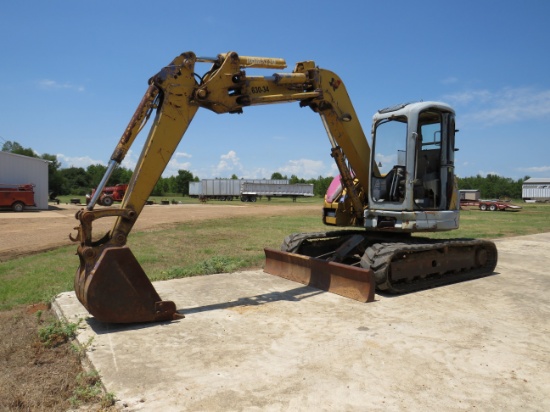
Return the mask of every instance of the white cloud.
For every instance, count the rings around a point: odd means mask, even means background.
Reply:
[[[475,90],[462,92],[444,96],[444,100],[454,105],[461,106],[466,106],[466,110],[461,116],[461,121],[480,123],[486,125],[492,125],[527,120],[537,119],[550,117],[550,90],[538,90],[527,87],[522,88],[505,88],[497,91],[481,90]]]
[[[63,154],[56,154],[58,160],[61,164],[61,168],[78,167],[87,168],[88,166],[97,164],[101,164],[105,165],[105,162],[100,160],[95,160],[87,156],[76,157],[66,156]]]
[[[230,150],[228,153],[221,155],[218,163],[215,166],[194,168],[192,162],[186,160],[193,156],[184,152],[176,153],[169,162],[162,176],[167,177],[177,175],[178,170],[189,170],[195,175],[201,178],[229,178],[233,173],[240,178],[259,179],[269,179],[273,172],[277,171],[289,177],[293,175],[306,179],[313,178],[320,176],[334,176],[339,173],[336,166],[332,161],[328,167],[323,161],[307,159],[290,160],[286,164],[279,168],[275,169],[268,168],[261,166],[248,169],[243,166],[235,150]],[[63,154],[57,154],[57,159],[60,161],[63,168],[72,167],[79,167],[86,168],[91,165],[98,164],[106,165],[106,161],[93,159],[88,156],[76,157],[67,156]],[[138,158],[130,149],[122,162],[121,166],[131,170],[135,169]]]
[[[63,154],[56,154],[57,158],[60,163],[62,168],[79,167],[86,169],[88,166],[97,164],[106,165],[106,161],[92,159],[88,156],[76,157],[67,156]],[[164,177],[174,176],[177,175],[179,170],[189,170],[191,167],[191,162],[179,161],[178,158],[190,158],[191,155],[184,153],[178,153],[171,159],[162,175]],[[129,169],[133,171],[136,167],[138,158],[129,150],[120,166]]]
[[[190,170],[192,163],[188,161],[181,161],[180,158],[187,159],[192,157],[191,155],[184,152],[176,152],[168,163],[162,175],[164,177],[176,176],[179,170]],[[131,149],[130,149],[121,164],[121,166],[134,171],[139,157],[134,155]]]
[[[444,96],[444,100],[452,104],[457,105],[464,105],[469,104],[472,102],[479,102],[483,103],[491,99],[492,94],[486,90],[474,90],[468,91],[460,92]]]
[[[192,163],[188,161],[182,161],[179,159],[188,159],[193,156],[189,154],[184,152],[176,152],[168,163],[162,175],[164,177],[177,176],[179,170],[191,170]],[[136,162],[134,162],[131,167],[125,166],[133,170],[136,166]]]
[[[251,179],[268,179],[272,176],[272,172],[265,168],[257,168],[250,171],[244,171],[244,172],[243,176],[239,176],[239,177]]]
[[[61,83],[54,80],[48,79],[43,79],[38,82],[39,88],[46,90],[59,90],[63,89],[76,91],[78,92],[82,92],[85,90],[84,86],[78,85],[73,84],[69,82]]]
[[[220,156],[220,160],[217,165],[212,168],[212,175],[216,177],[224,177],[233,174],[242,175],[243,167],[237,154],[234,150],[230,150],[228,153]]]
[[[257,179],[269,179],[274,172],[278,172],[289,177],[292,175],[307,179],[312,178],[317,178],[319,175],[324,176],[333,176],[339,173],[333,162],[328,166],[321,161],[306,159],[293,160],[289,161],[281,167],[273,168],[253,165],[249,168],[244,167],[235,151],[231,150],[226,154],[220,156],[220,160],[215,166],[209,167],[200,167],[197,169],[191,170],[194,175],[198,176],[202,179],[215,178],[229,178],[233,173],[240,178]]]
[[[536,166],[532,167],[518,168],[519,171],[531,173],[537,173],[550,172],[550,166],[543,166],[537,167]]]
[[[183,157],[184,158],[191,158],[192,156],[193,155],[183,152],[176,152],[174,155],[174,157],[179,158]]]
[[[180,162],[175,158],[174,158],[169,161],[165,170],[162,175],[163,177],[176,176],[178,175],[178,171],[181,170],[189,170],[191,167],[192,163],[190,162]]]
[[[319,177],[321,175],[326,175],[328,171],[326,166],[323,161],[307,159],[299,159],[297,160],[291,160],[277,170],[282,174],[287,176],[296,175],[297,177],[306,179]]]
[[[383,155],[385,154],[377,153],[375,157],[376,163],[380,163],[385,167],[392,167],[396,164],[397,160],[397,154]]]
[[[340,174],[340,173],[336,164],[336,163],[332,162],[327,176],[336,176]]]
[[[121,166],[127,169],[134,170],[137,164],[137,160],[129,156],[126,156],[124,160],[121,162]]]

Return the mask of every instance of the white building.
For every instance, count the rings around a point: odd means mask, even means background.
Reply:
[[[525,180],[522,186],[522,197],[524,201],[529,202],[533,202],[537,201],[544,202],[550,202],[550,178],[531,178],[526,180]]]
[[[0,151],[0,184],[13,184],[17,185],[30,183],[34,185],[36,209],[48,210],[48,197],[49,192],[48,181],[48,161],[46,160]]]

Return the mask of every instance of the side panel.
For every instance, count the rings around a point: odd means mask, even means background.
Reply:
[[[263,183],[253,183],[243,182],[241,192],[243,194],[252,194],[270,196],[313,196],[313,184],[298,184],[286,185]]]
[[[18,201],[23,203],[27,206],[35,206],[34,192],[30,191],[6,190],[0,190],[0,207],[10,207],[14,203]]]
[[[192,196],[200,196],[202,193],[202,183],[200,182],[189,182],[189,195]]]
[[[393,212],[389,211],[379,212],[374,212],[367,210],[365,212],[365,228],[368,230],[381,230],[409,232],[429,231],[431,232],[453,230],[459,228],[460,212],[455,210],[447,211],[403,212]],[[390,222],[387,227],[384,224],[385,222]]]
[[[550,185],[540,185],[536,184],[534,185],[523,185],[522,194],[522,198],[525,199],[550,200]]]

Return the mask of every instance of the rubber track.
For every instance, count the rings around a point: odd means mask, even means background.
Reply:
[[[393,293],[407,293],[419,290],[477,278],[491,274],[496,266],[498,254],[496,247],[492,241],[469,239],[433,240],[416,238],[406,243],[399,242],[377,243],[367,249],[361,260],[361,267],[370,268],[374,271],[378,290]],[[412,279],[406,282],[402,281],[396,284],[392,284],[389,268],[393,258],[399,255],[435,250],[445,248],[458,248],[470,247],[474,251],[481,246],[488,252],[486,265],[475,268],[457,268],[454,272],[441,275],[429,276],[423,279]]]

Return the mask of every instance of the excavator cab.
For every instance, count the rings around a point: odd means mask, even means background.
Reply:
[[[454,139],[455,129],[454,112],[451,107],[443,103],[421,102],[396,106],[378,111],[373,118],[372,135],[372,147],[370,184],[368,208],[364,211],[364,220],[366,229],[380,229],[403,232],[452,230],[458,227],[459,214],[454,175]]]

